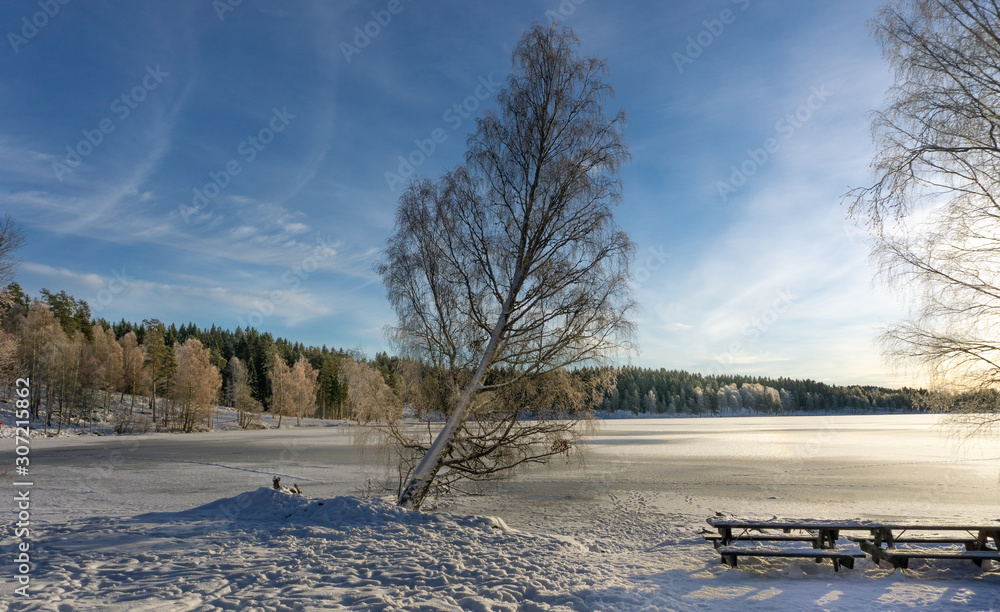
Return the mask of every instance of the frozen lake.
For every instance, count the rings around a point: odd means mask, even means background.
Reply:
[[[1000,609],[1000,570],[981,571],[966,562],[893,570],[861,560],[855,570],[835,573],[828,563],[750,560],[734,570],[720,565],[716,552],[697,533],[717,511],[743,516],[988,523],[1000,519],[1000,451],[995,440],[963,440],[932,416],[869,416],[619,420],[602,422],[577,459],[536,469],[481,494],[448,497],[424,506],[447,514],[402,514],[392,507],[338,497],[365,494],[382,473],[376,455],[353,444],[357,428],[345,426],[124,437],[78,437],[32,440],[31,465],[36,601],[18,601],[11,609],[177,610],[299,610],[322,609],[401,610],[797,610]],[[295,520],[267,489],[274,474],[301,486],[308,499],[327,502],[301,509]],[[470,515],[499,517],[511,530],[495,531],[495,519],[469,519]],[[14,517],[13,496],[7,496],[7,517]],[[226,499],[251,492],[242,505]],[[0,601],[12,601],[9,584]]]
[[[536,469],[501,487],[502,491],[456,503],[473,508],[509,497],[540,502],[597,498],[608,492],[644,492],[692,511],[766,515],[777,514],[832,517],[865,515],[874,518],[950,518],[976,521],[1000,519],[1000,445],[990,439],[965,440],[931,414],[876,416],[772,417],[616,420],[603,421],[578,459]],[[62,515],[138,512],[181,509],[269,484],[272,474],[280,474],[286,483],[296,482],[313,495],[328,496],[360,493],[378,474],[378,459],[372,451],[362,451],[353,444],[353,427],[314,428],[136,436],[35,439],[31,456],[38,512]],[[177,490],[174,478],[157,478],[179,469],[191,475],[183,490]]]

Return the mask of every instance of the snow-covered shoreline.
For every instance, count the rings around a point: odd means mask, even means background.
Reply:
[[[797,417],[824,417],[872,415],[864,412],[851,413],[847,412],[832,413],[819,411],[798,411],[793,413],[768,415],[747,412],[733,415],[649,414],[625,411],[607,412],[598,411],[594,415],[595,421],[694,419]],[[48,427],[41,421],[32,421],[32,435],[51,437],[72,437],[84,435],[109,436],[126,435],[144,435],[155,432],[132,432],[117,434],[111,419],[102,419],[99,412],[94,423],[67,423],[59,430],[55,425]],[[329,419],[282,417],[281,428],[352,427],[356,425],[353,421]],[[243,431],[238,422],[238,414],[233,408],[216,405],[213,409],[212,429],[207,431]],[[13,400],[0,400],[0,439],[15,436],[15,424]],[[278,429],[278,417],[268,412],[256,414],[258,425],[249,429]],[[135,407],[136,414],[148,416],[149,411],[144,398],[140,398]],[[874,415],[925,414],[917,413],[879,412]],[[114,408],[120,409],[129,402],[115,403]],[[175,430],[154,433],[184,433]],[[206,433],[200,430],[192,433]]]

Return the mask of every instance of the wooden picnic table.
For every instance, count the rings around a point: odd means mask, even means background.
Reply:
[[[814,548],[835,548],[841,531],[868,531],[880,527],[880,524],[872,521],[856,521],[788,520],[769,519],[757,520],[710,517],[707,522],[718,530],[721,539],[720,546],[726,546],[738,541],[774,541],[767,538],[776,536],[769,536],[763,533],[764,530],[779,530],[788,535],[793,531],[810,533],[810,536],[796,536],[803,541],[814,542]]]
[[[859,536],[847,536],[848,540],[854,542],[877,563],[884,560],[899,568],[906,568],[910,558],[933,559],[969,559],[981,567],[984,560],[1000,561],[1000,525],[936,524],[904,524],[862,520],[837,521],[772,519],[763,520],[710,517],[707,521],[719,534],[706,534],[704,539],[711,540],[722,556],[723,562],[735,567],[739,556],[756,556],[802,558],[814,557],[818,563],[825,558],[832,559],[836,570],[842,564],[853,568],[853,558],[863,556],[837,547],[842,532],[868,532]],[[739,547],[736,543],[751,543],[756,545],[762,542],[809,542],[813,550],[783,548]],[[965,550],[941,547],[948,544],[964,544]],[[913,544],[929,546],[931,548],[912,548]]]
[[[810,558],[819,563],[826,559],[831,560],[836,571],[842,566],[853,568],[855,558],[864,557],[864,553],[838,549],[837,544],[841,532],[854,530],[869,531],[877,525],[870,522],[850,521],[780,520],[775,519],[759,520],[735,519],[712,517],[707,522],[718,530],[718,535],[713,534],[705,535],[706,539],[712,540],[720,554],[723,563],[736,568],[740,556],[799,558]],[[755,544],[762,542],[809,542],[812,549],[764,548],[756,546],[751,548],[734,546],[738,542],[747,542]],[[774,531],[781,531],[783,535],[776,535]]]
[[[907,568],[910,559],[939,559],[970,560],[981,568],[984,560],[1000,561],[1000,525],[962,525],[952,524],[940,525],[886,524],[873,529],[870,537],[851,537],[877,564],[884,560],[897,568]],[[963,544],[965,549],[946,547],[950,545]],[[994,547],[989,545],[991,539]]]

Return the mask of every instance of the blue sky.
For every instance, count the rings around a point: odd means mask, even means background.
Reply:
[[[868,181],[872,151],[866,113],[879,106],[892,78],[865,26],[880,4],[876,0],[798,1],[601,2],[590,0],[487,2],[326,2],[299,0],[135,1],[11,0],[0,5],[0,110],[0,211],[11,213],[29,234],[17,280],[33,296],[43,287],[88,300],[96,317],[255,327],[308,344],[386,350],[382,329],[395,319],[371,265],[390,235],[399,187],[388,173],[408,173],[400,159],[411,158],[418,175],[433,177],[461,162],[467,136],[510,68],[510,52],[526,26],[557,16],[581,38],[583,53],[607,59],[616,105],[626,109],[632,162],[623,172],[625,198],[616,218],[639,245],[635,264],[640,353],[630,358],[633,365],[900,386],[914,381],[885,367],[872,340],[878,328],[904,315],[903,305],[873,282],[865,234],[846,219],[841,194]]]

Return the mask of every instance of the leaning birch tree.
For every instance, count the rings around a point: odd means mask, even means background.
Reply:
[[[880,339],[888,358],[927,370],[937,386],[964,393],[975,426],[998,424],[997,391],[1000,380],[1000,5],[990,0],[894,0],[885,4],[870,25],[896,77],[883,109],[873,113],[872,131],[877,148],[873,184],[848,193],[852,215],[866,219],[876,241],[873,256],[887,282],[905,291],[912,298],[910,316],[885,330]]]
[[[570,30],[535,25],[522,36],[513,53],[513,72],[496,98],[496,112],[487,111],[469,140],[465,163],[436,181],[413,181],[398,201],[395,232],[376,267],[399,321],[388,333],[406,358],[418,360],[447,380],[439,409],[447,421],[429,444],[418,447],[421,455],[396,500],[403,507],[418,508],[434,483],[460,470],[498,472],[564,452],[568,443],[564,437],[525,434],[523,415],[537,415],[542,408],[551,412],[558,398],[532,388],[542,378],[577,364],[598,363],[631,344],[633,304],[628,267],[635,248],[627,235],[615,223],[612,210],[622,199],[618,169],[629,159],[623,138],[624,112],[606,115],[602,106],[614,93],[604,81],[605,62],[578,54],[579,42]]]

